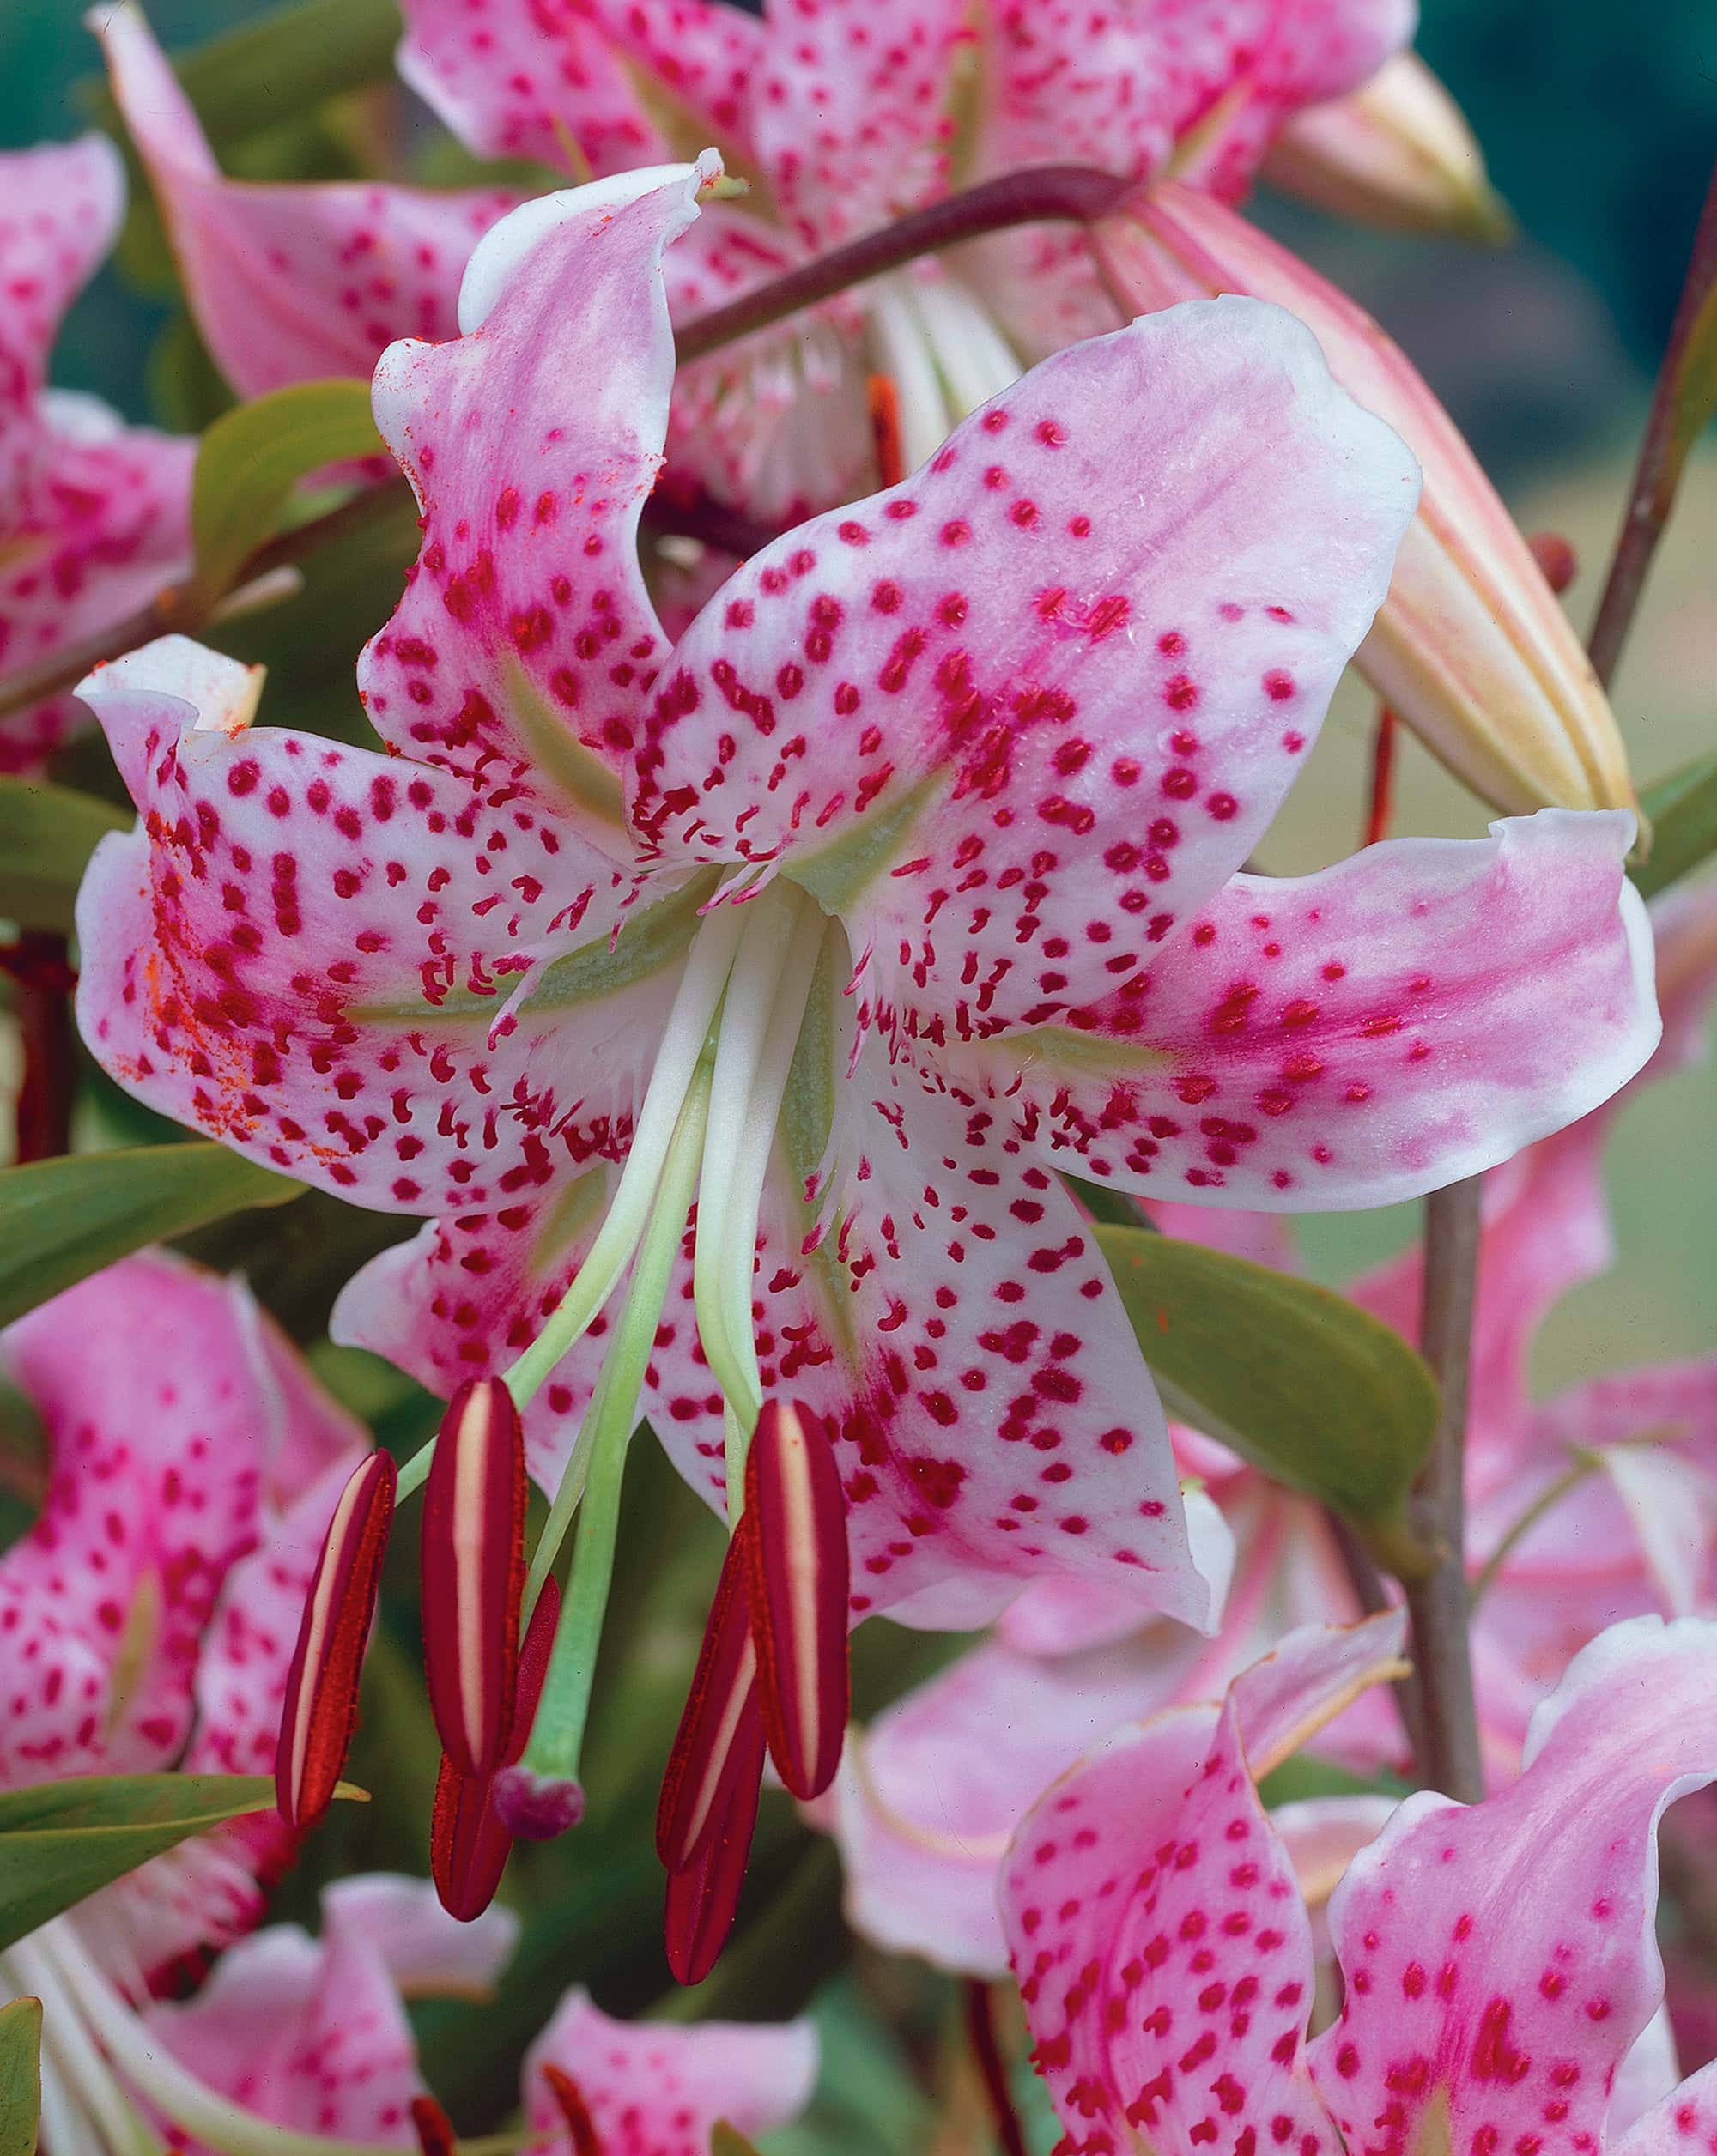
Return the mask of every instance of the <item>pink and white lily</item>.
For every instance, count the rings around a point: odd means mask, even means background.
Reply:
[[[122,620],[189,564],[189,484],[195,444],[128,426],[97,398],[46,387],[49,359],[66,308],[112,246],[124,210],[124,176],[118,155],[106,140],[94,134],[74,142],[0,154],[0,684],[53,660],[61,650]],[[0,772],[33,769],[83,716],[71,698],[58,695],[0,720]]]
[[[1717,1777],[1717,1624],[1642,1617],[1613,1627],[1585,1649],[1532,1717],[1520,1778],[1470,1809],[1429,1791],[1408,1798],[1350,1864],[1329,1906],[1329,1931],[1344,1988],[1339,2018],[1307,2044],[1315,1978],[1312,1934],[1285,1846],[1258,1796],[1255,1780],[1350,1695],[1368,1627],[1299,1632],[1235,1681],[1222,1704],[1179,1709],[1113,1735],[1053,1788],[1022,1825],[1003,1872],[1003,1917],[1043,2076],[1067,2133],[1063,2149],[1089,2156],[1150,2147],[1170,2156],[1265,2149],[1399,2153],[1424,2148],[1600,2151],[1608,2141],[1638,2156],[1704,2144],[1717,2124],[1717,2071],[1708,2068],[1639,2113],[1643,2086],[1661,2070],[1662,1968],[1654,1941],[1657,1823],[1669,1802]]]
[[[41,1415],[50,1447],[50,1475],[39,1519],[0,1559],[0,1634],[6,1670],[0,1729],[0,1788],[80,1775],[169,1771],[267,1775],[272,1768],[285,1676],[306,1584],[340,1487],[368,1442],[366,1432],[325,1394],[245,1287],[161,1253],[143,1253],[91,1278],[15,1323],[0,1339],[6,1373]],[[265,1884],[290,1856],[294,1838],[271,1813],[258,1813],[187,1842],[101,1892],[0,1956],[0,1989],[46,1996],[57,1957],[76,1953],[117,1996],[135,2002],[184,1958],[229,1941],[258,1922]],[[45,2116],[57,2156],[77,2156],[103,2129],[110,2093],[76,2029],[49,2018],[45,2056]]]
[[[1629,818],[1545,814],[1471,844],[1405,841],[1288,883],[1240,869],[1301,765],[1340,668],[1371,618],[1413,499],[1413,471],[1395,439],[1332,388],[1307,335],[1277,311],[1229,301],[1174,311],[1057,356],[972,420],[910,481],[786,534],[732,579],[670,651],[638,574],[635,520],[659,467],[672,366],[659,257],[692,218],[707,166],[634,177],[526,207],[488,237],[466,274],[457,342],[395,347],[377,375],[377,411],[425,510],[418,571],[360,673],[385,758],[250,724],[257,683],[172,639],[86,683],[141,814],[137,831],[103,844],[82,893],[80,1024],[120,1083],[255,1158],[364,1204],[434,1217],[347,1288],[335,1326],[443,1390],[509,1365],[535,1473],[570,1509],[608,1438],[645,1412],[695,1485],[719,1502],[765,1397],[803,1401],[834,1437],[848,1505],[855,1614],[907,1603],[920,1620],[971,1621],[1044,1572],[1101,1578],[1195,1623],[1209,1620],[1160,1410],[1060,1166],[1140,1195],[1298,1208],[1379,1203],[1482,1168],[1608,1097],[1657,1038],[1643,911],[1620,876]]]

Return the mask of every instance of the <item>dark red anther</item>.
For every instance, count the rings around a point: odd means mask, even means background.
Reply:
[[[540,2069],[567,2127],[573,2156],[604,2156],[603,2144],[581,2089],[573,2077],[555,2063],[545,2061]]]
[[[744,1514],[748,1598],[757,1661],[757,1690],[771,1757],[787,1790],[802,1800],[816,1797],[831,1784],[839,1765],[850,1702],[848,1605],[849,1567],[845,1493],[822,1420],[809,1410],[770,1401],[763,1408],[746,1460]]]
[[[745,1875],[756,1818],[766,1747],[761,1715],[753,1690],[744,1695],[710,1812],[709,1825],[690,1862],[669,1875],[664,1914],[664,1945],[670,1971],[682,1985],[700,1983],[713,1967],[731,1929]]]
[[[422,1597],[426,1671],[436,1728],[446,1755],[468,1773],[489,1774],[504,1762],[512,1733],[519,1675],[520,1606],[525,1577],[524,1542],[528,1493],[522,1426],[513,1397],[500,1378],[467,1382],[454,1396],[442,1420],[425,1489],[421,1546]]]
[[[362,1661],[374,1613],[383,1559],[393,1512],[397,1470],[390,1454],[378,1450],[368,1455],[349,1477],[337,1504],[312,1578],[286,1685],[276,1765],[277,1806],[288,1826],[301,1830],[315,1824],[327,1810],[343,1767],[355,1728]]]
[[[874,372],[867,377],[867,402],[880,488],[888,488],[898,484],[907,476],[902,443],[897,386],[890,374]]]
[[[729,1545],[707,1623],[701,1650],[664,1778],[657,1819],[657,1850],[670,1873],[683,1869],[696,1855],[711,1829],[722,1778],[748,1706],[754,1706],[756,1657],[747,1596],[747,1549],[751,1532],[748,1516],[743,1518]]]
[[[454,2129],[446,2113],[432,2097],[421,2095],[411,2099],[410,2113],[419,2147],[424,2156],[455,2156],[458,2144]]]
[[[458,1921],[471,1922],[489,1905],[498,1888],[514,1838],[499,1815],[494,1801],[494,1784],[524,1750],[547,1675],[561,1597],[552,1577],[544,1582],[520,1649],[517,1714],[507,1759],[494,1774],[470,1775],[444,1754],[434,1797],[431,1826],[431,1872],[442,1906]]]
[[[1571,542],[1562,534],[1554,530],[1545,530],[1532,534],[1527,540],[1529,549],[1553,593],[1559,596],[1567,590],[1578,574],[1578,558]]]

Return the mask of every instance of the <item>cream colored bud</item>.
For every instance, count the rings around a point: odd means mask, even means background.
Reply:
[[[1390,423],[1417,456],[1424,474],[1421,506],[1400,548],[1390,593],[1355,662],[1375,690],[1467,785],[1505,814],[1527,814],[1546,806],[1585,808],[1635,806],[1624,749],[1606,698],[1532,554],[1457,429],[1405,355],[1372,318],[1301,262],[1216,201],[1171,183],[1141,191],[1091,231],[1096,254],[1114,297],[1129,315],[1229,292],[1279,303],[1314,330],[1334,377],[1361,405]]]
[[[1504,245],[1514,234],[1513,217],[1489,180],[1481,151],[1458,106],[1429,69],[1411,51],[1392,58],[1364,86],[1345,97],[1307,108],[1290,121],[1273,144],[1262,169],[1267,181],[1326,210],[1386,229],[1448,234],[1489,245]]]

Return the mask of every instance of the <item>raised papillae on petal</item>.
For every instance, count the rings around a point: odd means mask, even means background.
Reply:
[[[1343,2015],[1311,2048],[1310,2071],[1352,2150],[1411,2150],[1431,2131],[1457,2151],[1601,2147],[1612,2085],[1623,2058],[1661,2003],[1664,1980],[1655,1941],[1657,1821],[1669,1802],[1717,1777],[1717,1625],[1641,1618],[1611,1627],[1584,1650],[1532,1718],[1521,1778],[1478,1807],[1463,1809],[1429,1792],[1407,1799],[1377,1840],[1357,1857],[1331,1905],[1331,1929],[1346,1984]]]
[[[760,2135],[791,2123],[810,2101],[817,2074],[818,2049],[815,2029],[806,2019],[781,2025],[707,2021],[694,2026],[657,2021],[622,2022],[604,2014],[581,1987],[567,1993],[525,2057],[523,2075],[526,2124],[535,2134],[548,2135],[569,2129],[568,2086],[589,2133],[585,2142],[572,2125],[573,2156],[707,2156],[713,2127],[721,2119],[746,2136]]]
[[[1008,1020],[1045,1026],[1137,977],[1147,950],[1209,900],[1247,857],[1300,770],[1338,676],[1371,621],[1417,496],[1416,469],[1395,437],[1333,387],[1311,336],[1282,311],[1227,300],[1170,312],[1055,356],[960,427],[921,472],[868,501],[811,521],[749,560],[693,624],[658,689],[631,787],[632,818],[644,845],[663,861],[779,863],[846,920],[854,950],[951,1039],[984,1035]]]
[[[1180,2156],[1207,2147],[1217,2156],[1288,2147],[1302,2156],[1339,2156],[1340,2144],[1306,2074],[1301,2051],[1314,1977],[1309,1925],[1288,1854],[1271,1828],[1254,1783],[1370,1684],[1395,1672],[1403,1633],[1400,1616],[1392,1613],[1350,1628],[1305,1627],[1235,1682],[1223,1705],[1178,1707],[1113,1735],[1047,1791],[1018,1829],[1002,1874],[1002,1917],[1041,2070],[1074,2150],[1113,2152],[1139,2143]]]
[[[376,1450],[353,1472],[336,1506],[303,1612],[297,1646],[287,1683],[276,1768],[277,1806],[288,1826],[300,1829],[315,1825],[331,1803],[355,1728],[362,1661],[373,1618],[398,1475],[391,1455]]]
[[[373,381],[377,421],[413,485],[424,514],[418,566],[392,619],[365,651],[358,675],[367,711],[382,736],[403,754],[515,790],[623,856],[620,786],[647,692],[668,650],[645,588],[635,542],[639,514],[660,469],[674,355],[659,267],[662,252],[696,215],[696,194],[720,167],[714,160],[609,181],[525,204],[490,234],[468,268],[459,307],[464,336],[445,345],[400,344],[384,355]]]
[[[193,109],[135,3],[94,8],[87,21],[102,44],[113,93],[157,197],[202,337],[228,381],[246,397],[321,377],[369,374],[384,347],[402,335],[438,338],[453,334],[459,276],[477,239],[517,198],[499,188],[444,193],[368,181],[277,184],[234,181],[222,177]]]
[[[527,1485],[522,1426],[511,1395],[500,1378],[474,1380],[456,1392],[441,1422],[425,1491],[421,1547],[425,1666],[436,1726],[447,1755],[469,1774],[486,1774],[504,1763],[513,1730],[518,1676]]]
[[[772,1759],[789,1792],[804,1800],[828,1789],[838,1768],[849,1707],[848,1627],[849,1564],[844,1493],[836,1458],[818,1416],[772,1399],[765,1404],[746,1461],[747,1588],[756,1661],[756,1684]]]

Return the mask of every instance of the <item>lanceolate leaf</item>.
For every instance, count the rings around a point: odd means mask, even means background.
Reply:
[[[39,2139],[42,2010],[39,2000],[24,1996],[0,2008],[0,2156],[35,2156]]]
[[[217,1143],[191,1142],[63,1157],[0,1171],[0,1324],[3,1324],[146,1244],[169,1239],[244,1208],[283,1204],[301,1195],[301,1186],[254,1166]]]
[[[1425,1362],[1392,1330],[1334,1292],[1233,1256],[1134,1227],[1100,1225],[1096,1232],[1146,1359],[1158,1379],[1168,1412],[1229,1444],[1272,1478],[1331,1505],[1398,1557],[1404,1553],[1403,1500],[1430,1442],[1438,1406],[1436,1383]]]
[[[325,466],[382,453],[383,446],[371,415],[369,386],[361,380],[339,379],[293,385],[240,406],[215,421],[202,438],[193,478],[192,515],[198,593],[208,601],[230,588],[246,555],[275,531],[293,489],[301,479]]]
[[[130,827],[131,816],[94,797],[64,787],[0,778],[0,916],[25,928],[69,930],[73,927],[76,895],[88,860],[98,841],[109,832]]]
[[[1717,852],[1717,754],[1696,759],[1643,790],[1640,805],[1653,833],[1650,855],[1632,871],[1634,882],[1645,896],[1651,898],[1690,872]]]
[[[161,1774],[74,1778],[0,1793],[0,1951],[100,1888],[190,1836],[244,1814],[273,1808],[274,1785],[271,1777]],[[341,1794],[361,1795],[343,1784]]]

